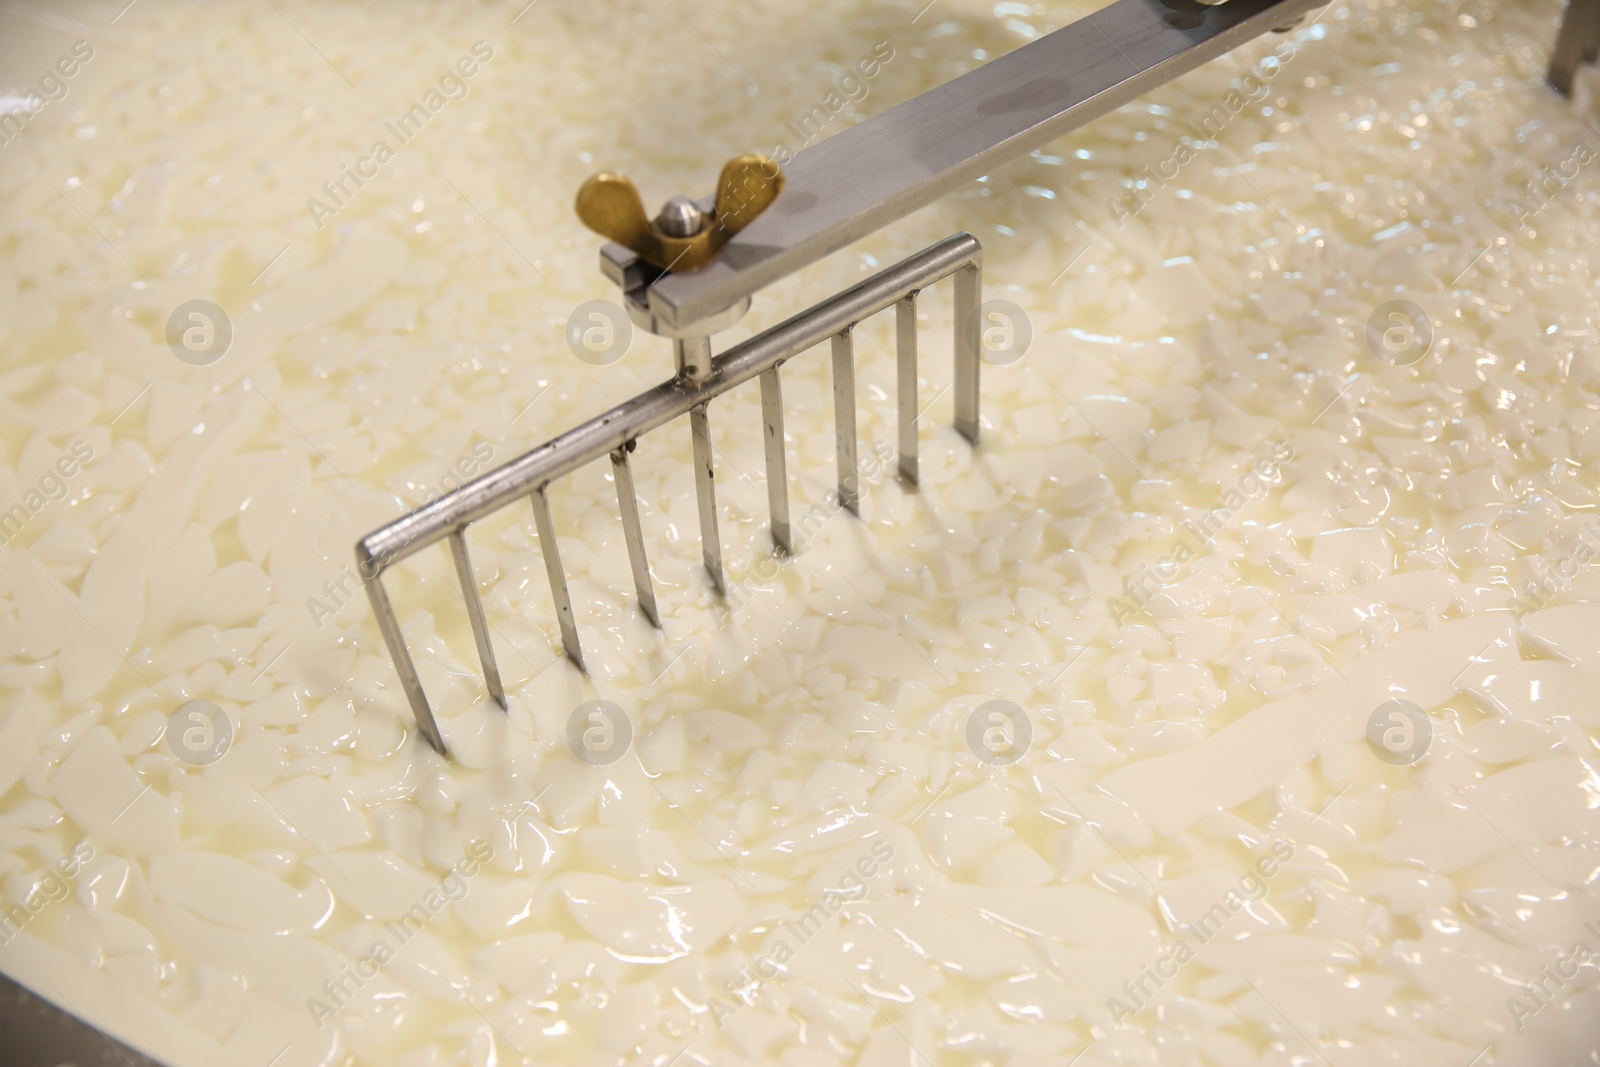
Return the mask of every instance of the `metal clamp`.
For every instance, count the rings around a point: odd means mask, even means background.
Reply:
[[[629,249],[662,272],[696,270],[710,263],[724,244],[768,208],[784,189],[785,177],[779,165],[769,157],[745,153],[729,161],[722,170],[712,208],[708,213],[699,203],[682,195],[670,198],[653,221],[647,218],[637,189],[628,178],[612,173],[594,174],[580,187],[576,202],[577,216],[592,230]]]

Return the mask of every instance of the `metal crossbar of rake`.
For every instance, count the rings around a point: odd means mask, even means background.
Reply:
[[[566,655],[583,671],[582,653],[547,497],[548,486],[555,480],[609,453],[640,607],[653,624],[660,627],[628,456],[639,437],[687,413],[690,417],[704,561],[716,589],[723,589],[708,414],[709,401],[756,376],[760,378],[772,537],[776,552],[792,551],[779,367],[788,359],[831,337],[839,496],[844,507],[859,515],[853,329],[860,321],[893,305],[896,309],[899,474],[910,485],[918,481],[916,300],[919,290],[954,274],[954,427],[972,443],[978,442],[979,346],[982,246],[972,234],[958,233],[915,254],[855,286],[734,347],[713,361],[713,374],[696,382],[679,375],[534,449],[362,538],[354,549],[369,600],[421,732],[441,755],[447,751],[381,578],[387,567],[447,538],[491,696],[504,708],[506,700],[464,534],[468,525],[523,497],[530,499]]]

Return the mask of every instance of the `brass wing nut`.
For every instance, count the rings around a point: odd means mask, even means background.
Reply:
[[[710,264],[722,246],[774,202],[785,185],[785,177],[776,161],[758,154],[742,154],[729,161],[721,171],[714,207],[709,217],[688,197],[676,196],[668,201],[654,221],[647,218],[638,191],[628,178],[614,173],[599,173],[586,180],[577,194],[576,213],[589,229],[627,248],[663,271],[692,271]]]

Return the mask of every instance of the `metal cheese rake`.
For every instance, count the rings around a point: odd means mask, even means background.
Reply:
[[[792,551],[780,367],[789,359],[831,338],[839,498],[846,509],[860,514],[853,330],[863,319],[892,306],[896,308],[898,470],[910,485],[918,482],[916,301],[919,291],[954,274],[955,368],[955,427],[968,441],[977,442],[979,406],[979,308],[982,248],[974,236],[962,232],[931,246],[710,360],[710,374],[692,376],[687,370],[364,537],[355,548],[368,597],[421,732],[439,753],[447,751],[382,580],[388,567],[443,539],[448,542],[490,695],[504,708],[506,699],[465,536],[469,525],[526,497],[530,501],[566,655],[582,670],[585,665],[547,493],[552,482],[609,453],[639,606],[653,624],[660,626],[629,457],[643,435],[687,414],[690,422],[704,564],[716,590],[723,591],[723,575],[709,423],[710,401],[755,377],[760,380],[772,541],[776,552]]]
[[[791,546],[779,367],[787,359],[831,337],[840,500],[858,511],[853,326],[878,311],[897,306],[899,467],[905,481],[917,481],[915,300],[918,290],[955,274],[955,425],[974,444],[978,437],[980,245],[969,233],[949,238],[714,358],[709,336],[738,322],[756,291],[962,186],[1265,32],[1289,30],[1327,0],[1118,0],[1098,11],[789,157],[739,156],[726,166],[714,201],[673,197],[654,221],[647,219],[632,183],[617,174],[595,175],[580,192],[578,208],[587,225],[615,241],[601,249],[602,272],[620,285],[630,318],[645,330],[674,339],[677,376],[360,540],[356,551],[369,598],[421,731],[441,753],[445,748],[381,579],[387,567],[442,539],[448,539],[490,692],[503,707],[505,698],[464,535],[468,525],[525,496],[530,498],[566,653],[582,669],[583,659],[547,500],[552,481],[609,453],[641,610],[659,627],[628,456],[641,436],[687,413],[690,419],[704,561],[716,589],[723,589],[708,414],[711,400],[754,377],[760,377],[774,549],[785,553]],[[1570,93],[1577,68],[1600,54],[1600,0],[1570,0],[1552,56],[1548,80],[1559,93]]]

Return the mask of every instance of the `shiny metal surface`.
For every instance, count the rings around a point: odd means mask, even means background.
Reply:
[[[981,277],[979,265],[973,264],[955,273],[954,290],[955,351],[954,356],[955,427],[970,443],[977,444],[979,437],[980,345]]]
[[[786,451],[782,391],[778,368],[774,366],[760,373],[760,381],[771,534],[774,550],[784,554],[792,553],[792,548],[786,467]]]
[[[854,355],[852,330],[847,328],[833,336],[831,343],[838,493],[842,507],[859,516],[859,469],[855,390]]]
[[[690,412],[693,463],[696,481],[697,498],[704,566],[715,590],[722,595],[725,591],[715,491],[713,450],[709,427],[709,400],[694,405]]]
[[[667,235],[675,237],[689,237],[699,232],[706,225],[706,217],[692,199],[678,194],[668,199],[657,216],[656,224]]]
[[[911,293],[896,304],[897,398],[898,469],[901,478],[908,486],[916,486],[919,476],[917,422],[919,413],[916,320],[916,293]]]
[[[7,1067],[162,1067],[159,1063],[109,1035],[76,1014],[77,1009],[57,988],[51,987],[70,1012],[33,992],[4,974],[0,974],[0,1062]]]
[[[673,344],[677,374],[692,382],[703,381],[711,375],[713,358],[709,336],[701,335],[674,339]]]
[[[1188,0],[1121,0],[803,151],[784,164],[787,191],[699,271],[663,277],[647,290],[651,310],[669,327],[698,321],[991,171],[996,166],[1035,149],[1227,51],[1322,5],[1327,0],[1234,0],[1211,7]]]
[[[541,552],[544,561],[565,653],[578,669],[586,673],[564,570],[560,558],[558,543],[550,510],[546,486],[538,486],[530,495]]]
[[[463,597],[467,606],[475,642],[484,670],[487,686],[491,696],[501,708],[506,708],[507,704],[475,575],[472,569],[465,539],[465,529],[453,530],[448,539]]]
[[[646,554],[636,492],[633,481],[629,456],[631,444],[611,451],[614,477],[631,567],[641,611],[658,630],[661,626]]]
[[[381,578],[382,568],[364,562],[362,566],[363,584],[375,617],[408,701],[413,710],[419,731],[432,748],[442,754],[446,753],[446,747],[428,702],[414,663],[406,647],[404,633],[394,612]],[[358,544],[358,559],[362,552]]]
[[[623,294],[623,303],[631,321],[639,328],[655,335],[675,339],[704,338],[736,325],[749,309],[752,300],[747,297],[721,312],[683,327],[672,326],[662,321],[642,301],[646,300],[649,282],[642,282],[640,288]],[[655,271],[649,265],[640,260],[635,260],[637,271]],[[630,278],[638,272],[631,267],[626,270]],[[621,246],[607,244],[605,249],[615,249]]]
[[[597,459],[613,454],[665,424],[690,413],[706,566],[719,590],[723,589],[707,406],[712,399],[758,376],[763,380],[763,417],[776,545],[788,547],[788,508],[778,368],[785,360],[846,331],[867,317],[948,276],[955,274],[957,422],[969,440],[977,439],[977,300],[981,285],[982,246],[971,234],[960,233],[931,246],[849,289],[737,345],[713,361],[711,375],[695,383],[680,375],[533,449],[443,497],[368,534],[356,544],[356,557],[379,627],[423,736],[442,754],[446,749],[382,580],[389,567],[525,496],[530,499],[566,654],[580,670],[584,667],[572,606],[546,494],[551,482]],[[642,606],[649,583],[636,511],[628,516],[633,481],[628,471],[626,499],[618,495],[626,529],[640,540],[631,557]],[[493,663],[492,647],[487,650],[485,670]],[[485,622],[485,649],[491,644]],[[649,612],[655,620],[652,592]]]

